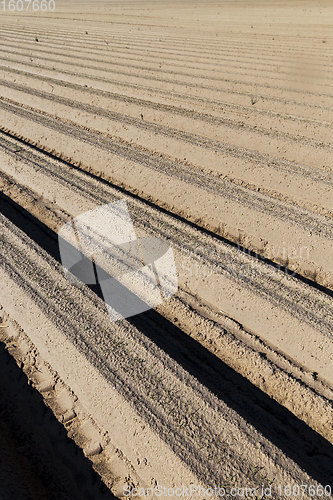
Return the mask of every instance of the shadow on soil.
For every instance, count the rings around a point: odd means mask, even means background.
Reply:
[[[314,479],[324,485],[333,483],[333,447],[329,442],[286,409],[231,368],[176,326],[155,311],[151,310],[128,319],[131,324],[139,329],[158,346],[220,399],[239,414],[250,424],[294,461]],[[27,212],[3,195],[1,212],[57,260],[59,261],[59,253],[56,235]],[[100,297],[99,286],[91,287]],[[31,220],[32,224],[27,224],[27,217]]]
[[[51,410],[46,406],[40,393],[30,385],[28,379],[7,351],[4,344],[0,341],[0,420],[2,428],[5,428],[12,448],[8,452],[12,456],[19,473],[16,477],[21,481],[23,490],[28,492],[28,498],[63,499],[111,500],[115,498],[101,481],[100,477],[93,469],[90,460],[85,457],[81,449],[69,438],[63,425],[59,423]],[[0,460],[0,477],[7,473],[10,478],[11,465]],[[1,494],[2,488],[0,485],[0,498],[10,498]]]
[[[313,478],[325,485],[333,483],[333,447],[329,442],[286,409],[231,368],[176,326],[155,311],[151,310],[127,320],[134,326],[139,329],[165,352],[213,393],[241,416],[293,460]]]

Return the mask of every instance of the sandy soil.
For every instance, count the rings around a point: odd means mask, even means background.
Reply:
[[[160,2],[136,1],[56,2],[56,13],[6,14],[1,16],[0,93],[0,149],[2,289],[0,301],[11,320],[17,323],[40,355],[66,384],[127,464],[117,483],[107,483],[117,496],[130,475],[133,485],[222,484],[257,487],[272,483],[276,497],[278,484],[328,484],[331,478],[333,356],[332,153],[332,102],[333,8],[329,1],[262,2],[245,0]],[[96,290],[68,283],[61,270],[56,234],[65,222],[87,210],[117,200],[126,199],[138,236],[160,237],[172,243],[180,283],[177,295],[153,311],[111,326]],[[109,271],[107,257],[102,267]]]

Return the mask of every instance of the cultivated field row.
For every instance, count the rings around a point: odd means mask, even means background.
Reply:
[[[177,52],[177,46],[168,48],[164,42],[160,44],[153,40],[144,40],[140,43],[129,43],[129,38],[121,39],[124,37],[118,36],[108,37],[108,41],[102,39],[96,40],[87,35],[81,33],[71,38],[67,32],[54,32],[53,36],[51,30],[42,31],[38,28],[21,31],[13,30],[2,30],[1,37],[4,42],[23,41],[30,43],[35,43],[36,33],[40,36],[44,47],[57,47],[66,45],[67,49],[81,49],[81,52],[87,51],[87,55],[96,54],[107,56],[109,60],[117,57],[118,53],[124,54],[126,59],[130,59],[130,55],[141,55],[136,60],[147,60],[153,62],[159,58],[157,62],[163,69],[172,60],[177,68],[179,60],[185,68],[200,69],[205,68],[213,70],[215,74],[229,72],[227,67],[237,68],[236,73],[242,74],[244,69],[270,73],[275,69],[279,68],[279,74],[292,76],[295,63],[303,57],[304,68],[299,68],[301,74],[306,70],[305,63],[305,57],[309,57],[309,53],[303,54],[294,52],[289,56],[284,51],[279,58],[276,53],[273,60],[271,55],[263,56],[258,63],[255,53],[239,50],[236,56],[234,50],[222,52],[213,56],[211,50],[204,52],[200,51],[186,52],[186,42],[182,42]],[[318,70],[323,72],[322,76],[328,78],[332,71],[327,65],[329,59],[318,52],[315,56],[314,67]],[[279,79],[275,70],[275,79]],[[193,68],[193,63],[200,64]],[[81,36],[81,44],[79,39]],[[163,59],[161,64],[161,56]]]
[[[117,113],[43,92],[28,91],[30,106],[26,106],[26,92],[7,84],[2,91],[4,95],[0,105],[6,118],[7,130],[65,158],[75,158],[75,163],[135,192],[152,199],[158,204],[206,227],[236,243],[241,244],[326,286],[332,286],[332,267],[326,256],[330,251],[332,232],[329,189],[330,181],[328,172],[320,169],[316,179],[317,191],[313,189],[315,170],[310,173],[311,179],[293,173],[294,163],[276,159],[278,172],[273,170],[266,153],[260,157],[260,153],[245,152],[243,148],[225,145],[226,154],[231,151],[238,164],[245,163],[245,174],[242,179],[234,179],[236,165],[225,175],[222,169],[215,171],[209,169],[208,160],[229,165],[227,155],[220,155],[221,142],[196,134],[174,129]],[[254,184],[253,169],[259,166],[260,172],[264,171],[261,162],[264,156],[267,166],[267,175],[262,175],[258,184]],[[280,185],[281,169],[288,188],[279,193],[271,187]],[[143,146],[154,136],[156,149],[152,151]],[[153,171],[160,173],[156,183],[151,175]],[[180,153],[178,157],[170,156],[171,148]],[[275,231],[278,226],[284,236],[281,244],[280,232]],[[201,161],[198,165],[198,154]]]
[[[0,37],[0,160],[1,214],[0,225],[2,305],[9,322],[16,325],[31,342],[30,354],[35,350],[72,392],[72,415],[77,400],[99,429],[91,455],[103,457],[108,445],[117,452],[117,467],[95,464],[106,484],[118,498],[126,481],[133,486],[193,484],[271,486],[276,497],[279,484],[328,484],[331,480],[332,432],[332,291],[333,287],[332,118],[332,29],[314,22],[297,6],[295,12],[310,24],[293,23],[294,30],[288,32],[277,1],[271,8],[269,19],[256,24],[261,7],[248,10],[245,0],[225,1],[221,18],[217,3],[207,2],[204,9],[194,0],[165,5],[143,1],[95,2],[112,15],[107,23],[98,9],[91,11],[87,2],[60,3],[57,13],[26,16],[3,15]],[[171,244],[177,269],[178,292],[155,309],[129,319],[111,323],[98,288],[66,279],[59,254],[57,235],[66,222],[92,209],[121,200],[126,201],[138,238],[161,238]],[[103,271],[112,273],[112,249],[106,253]]]
[[[153,63],[143,61],[145,65],[134,64],[128,57],[129,52],[117,62],[112,49],[112,44],[110,48],[104,49],[102,53],[107,59],[102,60],[103,66],[99,69],[105,73],[112,69],[117,74],[122,75],[121,68],[129,70],[133,69],[136,75],[141,75],[147,80],[160,81],[164,74],[164,82],[179,85],[183,83],[190,86],[213,91],[215,86],[219,91],[231,86],[233,92],[242,95],[250,88],[262,97],[274,97],[274,92],[292,102],[298,100],[302,102],[302,94],[307,94],[306,105],[316,103],[326,105],[331,109],[332,97],[330,90],[329,75],[322,74],[317,91],[309,89],[304,89],[304,80],[308,75],[309,69],[304,61],[299,68],[290,69],[283,78],[276,77],[276,63],[274,76],[269,73],[260,77],[248,72],[240,73],[223,67],[223,61],[221,61],[221,67],[209,70],[188,66],[188,62],[178,66],[171,63],[167,64],[159,62]],[[68,50],[67,45],[59,44],[59,38],[55,37],[53,39],[58,49],[61,48],[61,52],[54,50],[55,44],[50,44],[49,50],[44,50],[48,47],[47,38],[43,49],[43,39],[37,42],[32,35],[22,39],[22,47],[18,42],[17,37],[13,36],[12,43],[4,40],[3,45],[10,53],[13,46],[17,54],[24,54],[27,46],[31,45],[29,55],[33,56],[35,51],[40,52],[39,59],[56,62],[58,60],[51,55],[62,55],[61,61],[65,64],[70,57],[78,61],[83,59],[74,52],[72,56]],[[98,62],[87,54],[85,60],[89,61]],[[268,77],[271,81],[277,80],[276,84],[266,84]],[[99,70],[97,65],[87,65],[88,68]],[[43,53],[50,54],[49,58],[43,57]],[[158,54],[164,60],[164,53]],[[168,76],[174,76],[173,81]],[[195,83],[190,79],[195,77]],[[317,72],[322,71],[317,67]],[[284,83],[279,85],[279,80]],[[134,61],[138,63],[138,57]],[[129,72],[124,74],[132,75]],[[76,65],[80,66],[79,61]],[[327,80],[325,83],[325,75]]]

